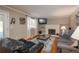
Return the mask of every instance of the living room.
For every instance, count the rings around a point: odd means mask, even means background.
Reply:
[[[0,32],[3,34],[0,34],[1,38],[5,38],[9,37],[7,38],[11,39],[9,38],[17,40],[22,39],[29,40],[27,41],[32,40],[34,40],[31,38],[35,38],[33,37],[39,34],[42,35],[46,35],[46,38],[48,38],[49,35],[56,37],[55,36],[59,38],[60,33],[61,35],[65,33],[68,33],[70,27],[73,31],[74,32],[79,23],[78,20],[79,13],[78,10],[78,6],[76,5],[49,5],[51,6],[47,5],[2,5],[4,6],[0,6],[0,15],[1,21],[0,25],[1,24],[0,28],[1,26],[0,30],[1,28]],[[64,53],[65,52],[73,52],[73,50],[77,50],[75,51],[79,52],[79,50],[74,48],[75,49],[71,50],[73,48],[69,49],[71,48],[67,48],[70,50],[66,51],[66,49],[62,49]],[[59,50],[61,51],[56,51],[58,52],[62,51],[61,50],[61,47]],[[51,50],[49,49],[47,48],[47,50]],[[68,37],[67,35],[66,39]],[[5,46],[4,43],[3,46]],[[34,49],[35,51],[37,50],[35,49]],[[50,34],[48,35],[46,34]],[[33,50],[32,52],[34,52]]]

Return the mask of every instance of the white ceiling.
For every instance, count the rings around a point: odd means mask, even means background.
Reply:
[[[60,17],[70,17],[68,16],[72,15],[73,12],[74,14],[75,10],[79,7],[75,5],[9,5],[9,7],[15,8],[20,10],[28,14],[25,15],[29,14],[28,15],[35,17],[49,18]]]

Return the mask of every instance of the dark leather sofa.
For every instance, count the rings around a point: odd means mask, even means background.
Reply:
[[[14,40],[10,38],[5,38],[0,44],[1,44],[0,49],[0,53],[34,53],[41,52],[41,51],[44,46],[44,44],[40,42],[37,44],[34,43],[30,41],[22,40],[24,39],[20,40]],[[6,44],[5,46],[4,41],[8,43]],[[10,41],[5,41],[8,40]],[[2,44],[3,44],[3,45],[2,46]]]
[[[7,48],[0,46],[0,53],[11,53],[11,50]]]

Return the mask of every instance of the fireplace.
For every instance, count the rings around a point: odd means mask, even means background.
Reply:
[[[57,34],[56,33],[56,30],[54,29],[48,29],[48,34],[53,35]]]
[[[48,34],[54,35],[58,33],[60,33],[60,25],[46,25],[45,29],[45,33]]]

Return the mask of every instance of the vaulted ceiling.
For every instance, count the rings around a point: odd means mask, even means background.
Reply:
[[[22,11],[31,16],[36,17],[49,18],[62,17],[68,17],[74,13],[78,7],[77,5],[10,5],[8,6],[19,10]]]

